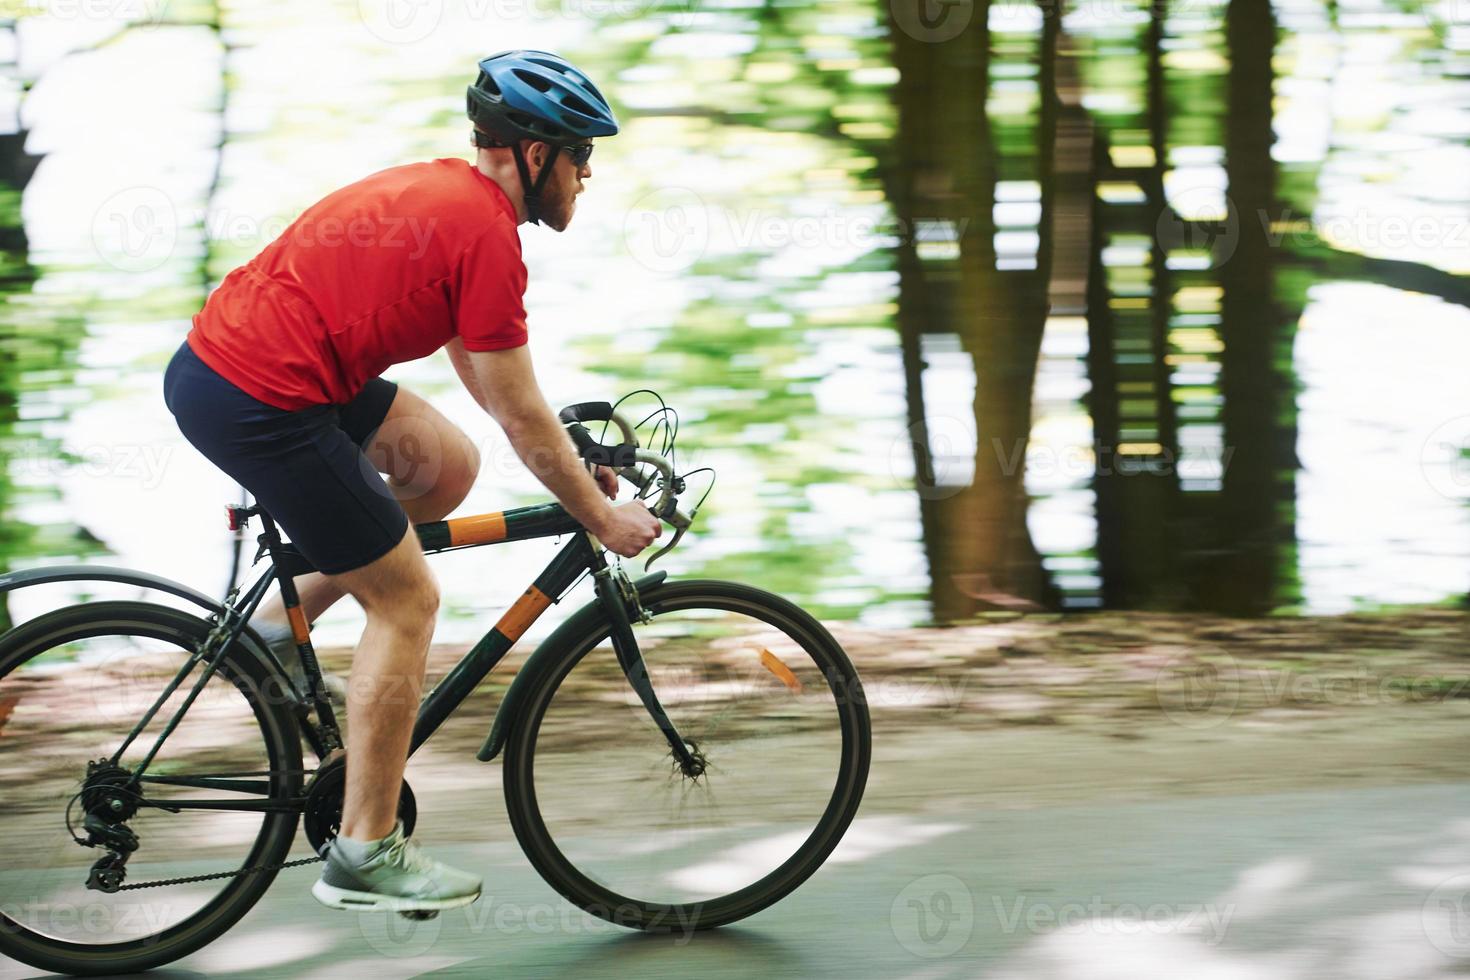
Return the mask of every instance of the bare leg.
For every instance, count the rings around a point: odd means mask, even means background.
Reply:
[[[392,551],[365,567],[331,577],[332,585],[354,596],[367,613],[367,624],[355,653],[348,699],[348,768],[342,834],[357,840],[375,840],[388,835],[394,829],[399,794],[438,606],[438,589],[412,528]]]
[[[478,474],[479,456],[475,446],[463,432],[419,396],[401,387],[382,425],[363,451],[383,474],[413,524],[444,519],[463,501]],[[314,571],[295,580],[307,621],[311,623],[346,594],[339,582]],[[285,628],[287,618],[279,593],[264,601],[252,620],[253,624],[273,623]]]

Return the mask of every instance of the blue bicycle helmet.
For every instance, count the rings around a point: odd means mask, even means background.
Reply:
[[[523,139],[545,142],[556,148],[590,138],[616,135],[619,124],[606,100],[585,74],[556,54],[533,50],[513,50],[497,53],[479,62],[479,77],[467,90],[467,116],[475,124],[474,142],[481,147],[507,146],[513,148],[523,187],[529,220],[539,224],[539,198],[552,169],[544,166],[533,186],[520,144]]]

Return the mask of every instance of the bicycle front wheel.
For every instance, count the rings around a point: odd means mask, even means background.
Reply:
[[[654,931],[705,929],[733,922],[766,908],[792,891],[823,865],[854,817],[865,785],[870,753],[870,723],[859,679],[842,648],[816,620],[789,601],[755,588],[728,582],[690,581],[657,586],[639,598],[652,619],[634,630],[654,690],[680,735],[708,763],[701,777],[686,777],[674,761],[669,745],[626,679],[612,649],[609,623],[595,604],[578,613],[556,637],[559,647],[520,708],[506,748],[504,788],[514,831],[533,865],[556,890],[587,912],[624,926]]]
[[[98,602],[61,609],[19,626],[0,639],[0,840],[0,952],[42,969],[74,974],[111,974],[150,969],[192,952],[223,933],[253,905],[275,876],[270,868],[288,853],[298,820],[294,807],[302,785],[300,740],[280,675],[238,642],[227,651],[138,780],[133,773],[205,671],[198,662],[122,754],[127,737],[209,635],[209,623],[176,609],[142,602]],[[124,866],[95,874],[96,862],[112,860],[102,839],[132,841]]]

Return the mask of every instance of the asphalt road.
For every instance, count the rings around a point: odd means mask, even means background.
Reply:
[[[486,844],[432,841],[435,855],[486,874],[486,893],[478,904],[425,923],[324,910],[308,895],[313,869],[285,871],[262,904],[217,944],[152,976],[360,978],[430,976],[771,977],[1056,978],[1253,978],[1429,978],[1470,973],[1470,784],[1455,753],[1464,724],[1456,707],[1436,716],[1390,715],[1315,726],[1188,732],[1166,726],[1127,738],[1060,728],[925,736],[910,732],[881,741],[865,808],[839,851],[819,874],[782,903],[735,926],[694,936],[631,934],[571,909],[538,879],[513,841],[500,811],[485,826]],[[437,826],[447,821],[434,777],[442,761],[428,760],[422,772]],[[4,961],[0,978],[38,975]]]

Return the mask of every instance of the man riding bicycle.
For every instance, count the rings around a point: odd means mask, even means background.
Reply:
[[[554,54],[521,49],[486,57],[466,95],[476,160],[440,159],[382,170],[324,197],[212,293],[164,375],[165,400],[188,441],[250,492],[319,571],[297,581],[304,617],[292,627],[278,598],[260,614],[263,635],[275,645],[293,646],[309,623],[345,594],[360,602],[368,622],[354,654],[349,693],[347,786],[341,828],[312,894],[331,908],[434,911],[470,903],[480,895],[481,880],[424,856],[396,822],[399,793],[440,595],[411,524],[443,519],[465,498],[479,470],[478,452],[468,437],[423,399],[377,376],[387,367],[444,349],[469,393],[500,425],[519,456],[576,519],[614,553],[632,557],[660,536],[661,523],[637,500],[614,508],[618,477],[606,468],[590,476],[537,385],[528,351],[519,224],[527,221],[565,230],[591,171],[592,138],[616,135],[619,126],[605,98],[578,69]],[[373,451],[373,434],[386,423],[418,444],[417,456]]]

